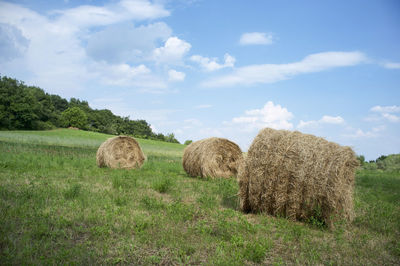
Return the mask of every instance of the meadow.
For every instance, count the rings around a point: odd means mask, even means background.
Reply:
[[[352,223],[338,222],[333,229],[328,229],[317,219],[311,219],[305,223],[291,222],[286,219],[262,214],[243,214],[238,209],[238,187],[236,179],[205,179],[188,177],[182,167],[181,162],[184,145],[142,139],[138,140],[148,160],[140,170],[115,170],[96,167],[96,150],[111,135],[76,130],[58,129],[49,131],[0,131],[0,265],[31,264],[139,264],[143,265],[162,264],[247,265],[263,264],[274,265],[291,264],[358,265],[400,265],[400,173],[375,170],[361,170],[357,172],[354,200],[356,216]]]

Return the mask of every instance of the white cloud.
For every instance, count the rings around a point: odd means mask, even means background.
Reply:
[[[141,21],[139,20],[154,19],[169,16],[170,12],[168,11],[161,5],[144,0],[123,0],[118,2],[102,6],[84,5],[64,10],[57,10],[52,13],[58,15],[58,19],[61,24],[65,24],[75,29],[73,30],[80,30],[84,28],[96,26],[104,26],[122,22],[120,21],[134,20]]]
[[[392,105],[394,106],[380,106],[379,105],[372,107],[370,110],[374,112],[385,113],[393,113],[400,112],[400,106]]]
[[[381,64],[384,68],[391,69],[400,69],[400,63],[394,62],[386,62]]]
[[[86,51],[89,56],[95,60],[103,60],[110,63],[131,62],[137,62],[147,60],[151,57],[151,53],[156,47],[156,42],[161,41],[166,41],[173,31],[166,24],[162,22],[136,27],[131,23],[120,23],[111,25],[102,30],[90,35],[87,42]]]
[[[319,120],[314,120],[306,121],[300,120],[299,124],[297,126],[298,129],[310,128],[314,128],[320,125],[325,124],[333,124],[335,125],[344,124],[344,121],[345,122],[343,118],[339,116],[334,117],[332,116],[325,115]]]
[[[371,108],[370,111],[371,111],[378,114],[369,116],[364,120],[369,121],[379,121],[386,120],[393,123],[400,122],[400,116],[392,113],[400,113],[400,106],[392,105],[394,106],[380,106],[378,105]]]
[[[363,131],[362,129],[358,129],[354,132],[350,134],[343,134],[344,137],[353,139],[368,138],[374,138],[379,136],[379,132],[381,132],[385,130],[387,128],[384,126],[377,126],[379,127],[375,127],[368,131]]]
[[[273,38],[272,34],[269,34],[261,32],[253,32],[249,33],[246,33],[242,34],[242,35],[239,42],[242,45],[268,45],[273,43]]]
[[[76,95],[76,91],[91,88],[99,88],[103,86],[118,86],[131,87],[145,91],[150,89],[166,91],[167,84],[160,73],[152,73],[143,63],[152,60],[153,52],[158,42],[167,40],[172,31],[166,24],[161,22],[135,27],[131,22],[159,18],[169,15],[169,11],[165,10],[161,5],[145,0],[135,0],[131,1],[117,1],[101,6],[87,5],[79,6],[74,8],[54,11],[42,15],[20,5],[0,2],[0,23],[13,34],[5,41],[12,41],[7,49],[14,47],[14,54],[7,52],[8,60],[0,60],[0,66],[3,74],[19,78],[26,82],[43,88],[52,93],[57,93],[64,97],[70,97]]]
[[[184,72],[180,72],[172,69],[168,71],[169,80],[172,81],[183,81],[185,78],[186,74]]]
[[[164,46],[157,48],[153,51],[153,58],[157,63],[174,64],[181,64],[183,56],[191,49],[191,45],[187,42],[176,37],[169,37],[166,42]]]
[[[283,64],[273,64],[251,65],[235,69],[233,73],[213,79],[207,81],[203,83],[203,86],[210,87],[223,87],[239,85],[248,85],[268,83],[272,83],[291,78],[296,75],[308,73],[318,72],[337,67],[353,66],[366,61],[366,56],[360,52],[325,52],[323,53],[311,54],[298,62]]]
[[[165,10],[163,6],[157,3],[157,1],[153,2],[153,3],[149,1],[145,0],[123,0],[119,2],[119,4],[123,10],[126,10],[129,15],[129,17],[135,19],[139,20],[150,19],[154,19],[163,17],[171,15],[169,11]]]
[[[247,110],[243,116],[236,117],[232,119],[232,122],[227,123],[238,124],[243,125],[245,130],[250,131],[263,128],[268,127],[276,129],[292,129],[294,125],[288,121],[294,118],[293,114],[286,109],[279,105],[275,105],[272,101],[268,101],[261,109],[257,109]]]
[[[300,120],[299,124],[297,126],[298,129],[309,128],[316,127],[318,125],[318,121],[313,120],[307,121]]]
[[[384,113],[383,112],[382,117],[386,119],[390,122],[394,122],[392,123],[399,122],[400,120],[400,116],[398,116],[391,114],[387,113]]]
[[[11,60],[17,57],[24,55],[29,45],[29,40],[25,38],[22,34],[21,30],[13,26],[8,24],[0,23],[0,59],[5,61]]]
[[[198,109],[203,109],[210,108],[213,106],[209,104],[201,104],[203,105],[198,105],[193,108]]]
[[[107,70],[107,74],[100,78],[104,83],[108,85],[123,86],[133,86],[137,83],[144,87],[145,80],[150,81],[149,87],[154,86],[154,78],[150,75],[151,71],[149,68],[142,64],[138,66],[131,66],[127,64],[123,63],[123,64],[110,65],[102,64],[97,64],[100,69],[99,71],[103,71]]]
[[[213,71],[229,67],[234,67],[234,66],[236,59],[232,56],[228,54],[224,54],[224,62],[223,64],[219,64],[217,58],[211,58],[205,57],[198,55],[194,55],[190,57],[190,60],[197,63],[206,71]]]
[[[325,117],[324,115],[320,121],[321,123],[334,124],[342,124],[344,123],[344,119],[343,118],[339,116],[333,117],[334,116],[329,116],[325,115]]]

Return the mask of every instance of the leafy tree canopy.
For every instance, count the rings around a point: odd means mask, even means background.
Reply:
[[[82,129],[86,127],[87,123],[87,116],[83,110],[82,110],[78,107],[71,107],[61,113],[61,118],[63,121],[65,126],[68,127],[74,127]]]

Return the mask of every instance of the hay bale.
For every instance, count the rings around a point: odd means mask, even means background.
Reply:
[[[213,137],[194,142],[187,146],[184,151],[183,160],[183,168],[190,176],[194,177],[198,176],[203,177],[217,177],[228,178],[237,175],[239,162],[242,158],[242,151],[238,145],[226,139]]]
[[[98,167],[121,168],[128,169],[137,168],[141,167],[145,159],[145,157],[138,143],[134,138],[127,136],[119,136],[110,138],[101,144],[97,152],[96,159]]]
[[[354,153],[350,147],[344,147],[321,138],[295,131],[277,130],[267,128],[260,131],[250,147],[246,158],[241,165],[239,171],[239,196],[241,209],[245,212],[262,212],[277,216],[283,216],[293,220],[306,220],[313,216],[323,220],[331,228],[335,219],[342,218],[352,221],[353,215],[353,197],[354,175],[358,162]]]

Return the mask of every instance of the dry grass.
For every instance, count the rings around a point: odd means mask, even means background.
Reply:
[[[96,159],[98,167],[121,168],[126,169],[139,168],[142,166],[145,160],[145,157],[138,143],[134,138],[126,136],[118,136],[109,139],[102,143],[97,152]]]
[[[260,131],[250,147],[246,158],[241,165],[239,172],[240,200],[241,209],[246,212],[262,212],[274,215],[287,217],[292,220],[306,220],[311,218],[319,219],[330,227],[337,218],[350,220],[354,217],[353,204],[354,173],[358,164],[355,154],[350,147],[344,147],[321,138],[301,133],[282,130],[275,130],[267,128]]]
[[[237,175],[239,162],[242,160],[242,153],[238,145],[226,139],[213,137],[194,142],[185,148],[183,158],[183,168],[190,176],[211,177],[217,177],[228,178]]]

